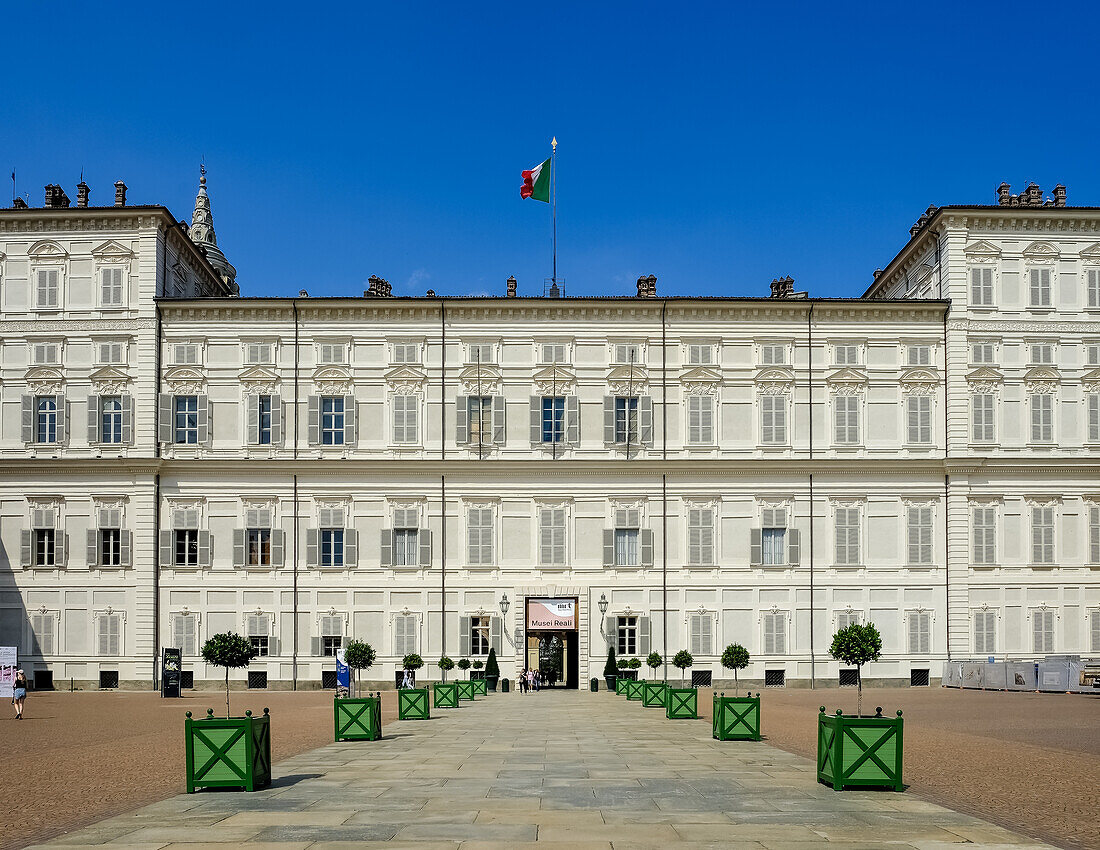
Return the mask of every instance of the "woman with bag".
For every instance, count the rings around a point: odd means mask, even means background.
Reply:
[[[18,669],[13,685],[13,696],[12,703],[15,707],[16,713],[16,720],[21,720],[23,712],[27,690],[28,682],[22,669]]]

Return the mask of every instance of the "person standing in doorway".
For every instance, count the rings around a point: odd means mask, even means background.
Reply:
[[[24,671],[19,669],[13,684],[13,696],[12,703],[15,708],[17,721],[22,719],[28,684]]]

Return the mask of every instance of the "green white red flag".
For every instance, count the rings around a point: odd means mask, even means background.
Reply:
[[[539,165],[529,170],[525,170],[521,172],[523,183],[521,187],[521,196],[524,200],[529,198],[548,203],[550,203],[551,159],[547,159]]]

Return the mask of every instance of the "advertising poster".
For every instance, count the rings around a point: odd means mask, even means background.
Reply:
[[[337,690],[342,689],[345,691],[350,691],[350,669],[345,662],[345,650],[342,648],[336,651],[336,678]]]
[[[577,629],[576,618],[576,599],[528,599],[528,630],[573,630]]]
[[[17,668],[17,648],[9,646],[0,646],[0,698],[12,698],[14,689],[13,685]]]

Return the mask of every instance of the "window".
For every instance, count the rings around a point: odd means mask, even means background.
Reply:
[[[640,510],[616,510],[614,537],[614,566],[640,566],[639,540],[640,536]]]
[[[617,621],[617,652],[618,656],[635,655],[638,651],[638,616],[618,616]]]
[[[788,562],[786,548],[787,524],[785,508],[767,508],[762,511],[761,550],[761,563],[766,566],[786,566]]]
[[[54,613],[32,613],[29,618],[31,629],[32,647],[31,654],[38,654],[43,656],[56,654],[55,640],[56,626],[56,617]]]
[[[196,344],[175,344],[173,347],[173,363],[176,365],[195,365],[199,364],[199,346]]]
[[[494,351],[494,346],[490,343],[479,343],[467,345],[467,359],[469,363],[476,364],[490,364],[495,362]]]
[[[786,654],[786,638],[787,616],[785,612],[769,612],[762,615],[763,632],[763,651],[765,655],[781,655]]]
[[[993,442],[995,438],[995,399],[992,393],[980,393],[971,396],[971,424],[972,430],[971,434],[973,442]]]
[[[1094,268],[1087,269],[1087,306],[1090,308],[1100,308],[1100,269]]]
[[[834,361],[837,366],[854,366],[859,364],[858,356],[859,350],[857,345],[844,344],[834,346]]]
[[[467,407],[469,435],[469,443],[475,445],[488,445],[492,443],[493,430],[492,425],[492,396],[467,396]]]
[[[57,531],[53,528],[35,528],[34,533],[34,542],[33,565],[37,567],[51,567],[56,566],[56,554]]]
[[[1088,513],[1088,526],[1089,542],[1088,546],[1089,558],[1088,563],[1091,565],[1100,565],[1100,506],[1094,504],[1089,506]]]
[[[417,640],[418,620],[416,615],[397,614],[394,618],[394,655],[400,657],[417,652]]]
[[[32,357],[32,361],[34,365],[58,365],[60,362],[60,346],[56,343],[36,343],[31,347]]]
[[[907,347],[907,365],[911,367],[920,366],[931,366],[931,346],[927,345],[911,345]]]
[[[57,442],[57,417],[58,411],[57,396],[40,396],[35,398],[36,420],[36,442],[44,444]]]
[[[913,565],[930,565],[933,560],[933,507],[923,507],[909,506],[907,512],[908,552],[908,564]]]
[[[714,511],[709,508],[689,508],[687,512],[688,540],[688,563],[697,566],[709,566],[715,564],[714,549]]]
[[[272,564],[271,553],[271,528],[247,528],[246,533],[246,563],[250,566],[268,566]]]
[[[567,345],[559,343],[545,343],[540,346],[540,362],[544,364],[561,364],[567,362]]]
[[[418,439],[418,397],[413,395],[393,395],[393,439],[395,444],[415,444]]]
[[[419,362],[419,345],[415,343],[395,343],[392,348],[392,361],[396,364],[413,364]]]
[[[198,444],[198,396],[174,396],[174,443],[179,444]]]
[[[566,508],[547,508],[539,509],[539,564],[549,566],[564,566],[566,562]]]
[[[323,343],[318,345],[318,355],[319,363],[326,365],[338,365],[346,363],[346,345],[341,343]]]
[[[321,406],[321,445],[344,445],[345,419],[344,396],[322,396],[320,400]]]
[[[858,396],[834,396],[834,432],[835,442],[839,444],[854,444],[859,442],[859,406],[860,400]]]
[[[199,552],[198,539],[199,533],[196,528],[175,529],[175,552],[174,565],[179,566],[193,567],[199,564]]]
[[[1090,393],[1086,395],[1087,417],[1087,440],[1090,442],[1100,442],[1100,393]]]
[[[1100,609],[1089,611],[1090,627],[1090,652],[1095,653],[1100,652]]]
[[[761,361],[762,365],[785,365],[787,362],[787,352],[786,345],[782,344],[765,344],[761,346]]]
[[[931,652],[931,612],[925,611],[912,611],[907,613],[908,635],[908,651],[910,655],[919,654],[927,654]]]
[[[995,362],[995,345],[991,342],[978,342],[971,345],[971,363],[975,365],[993,365]]]
[[[1055,512],[1053,506],[1032,506],[1032,563],[1038,565],[1051,565],[1055,563]]]
[[[330,528],[319,529],[320,557],[320,567],[339,567],[344,565],[344,528]]]
[[[1031,441],[1037,443],[1048,443],[1053,441],[1053,394],[1034,394],[1030,396],[1031,418]]]
[[[197,618],[190,614],[173,614],[172,619],[172,625],[173,645],[181,650],[181,655],[185,657],[197,655]]]
[[[907,432],[908,442],[912,444],[930,444],[932,440],[932,397],[923,395],[910,395],[907,399]]]
[[[470,655],[487,655],[490,648],[490,616],[471,616],[470,621]]]
[[[975,267],[970,269],[971,285],[971,305],[977,307],[988,306],[993,306],[993,269],[989,267]]]
[[[102,342],[97,345],[98,359],[98,363],[102,365],[121,365],[124,361],[124,344],[121,342]]]
[[[272,442],[272,395],[260,395],[257,399],[258,433],[258,445],[270,445]]]
[[[972,560],[974,565],[987,566],[996,565],[996,508],[992,506],[975,506],[972,510]]]
[[[258,657],[266,657],[270,655],[271,647],[270,641],[271,627],[271,618],[266,614],[251,614],[246,617],[246,629],[248,638],[251,645]]]
[[[1031,361],[1032,365],[1050,365],[1054,363],[1054,345],[1047,343],[1034,343],[1030,345]]]
[[[713,362],[713,346],[709,344],[689,344],[687,347],[687,361],[688,365],[711,365]]]
[[[982,610],[973,612],[974,652],[979,655],[993,655],[996,651],[996,630],[997,614],[993,611]]]
[[[41,309],[55,309],[59,307],[59,293],[60,269],[41,269],[37,271],[37,285],[36,289],[37,297],[36,306]]]
[[[101,270],[101,307],[115,307],[123,305],[123,268],[105,268]]]
[[[271,365],[274,361],[272,344],[268,343],[247,343],[245,346],[245,365]]]
[[[108,444],[117,444],[123,442],[123,402],[120,396],[102,396],[100,400],[100,442]]]
[[[122,530],[118,528],[99,528],[99,566],[117,567],[122,565]]]
[[[483,566],[492,565],[493,561],[493,509],[490,507],[468,508],[467,535],[467,560],[470,565],[479,565]]]
[[[103,613],[96,618],[97,624],[98,656],[117,656],[121,654],[121,614],[115,613]]]
[[[1085,345],[1085,364],[1090,367],[1100,366],[1100,344],[1094,344]]]
[[[688,419],[687,438],[689,443],[701,445],[712,445],[714,441],[714,398],[709,395],[693,395],[688,397],[687,413]]]
[[[1039,609],[1032,612],[1033,638],[1033,653],[1054,653],[1054,610]]]
[[[560,443],[564,442],[565,412],[565,398],[560,396],[542,397],[542,443]]]
[[[835,509],[835,542],[836,566],[856,566],[860,564],[860,510],[856,507],[843,507]]]
[[[689,619],[689,652],[694,656],[704,656],[714,654],[713,638],[714,626],[714,619],[711,614],[692,614]]]
[[[406,509],[394,509],[394,516],[392,564],[396,566],[419,566],[419,518],[417,509],[413,508]]]
[[[343,646],[343,616],[321,616],[321,656],[326,657],[335,657],[337,653]]]
[[[614,434],[616,443],[638,443],[639,439],[638,422],[638,412],[639,398],[635,396],[626,397],[620,396],[615,398],[615,426]]]
[[[1035,308],[1049,308],[1051,304],[1051,270],[1047,268],[1034,268],[1029,270],[1029,281],[1030,307]]]
[[[857,612],[850,610],[836,612],[835,616],[836,622],[836,630],[840,630],[846,628],[850,625],[860,623],[861,615]]]
[[[613,349],[614,353],[614,363],[623,365],[636,364],[640,363],[640,346],[637,344],[616,344]]]
[[[785,395],[764,395],[760,397],[761,419],[761,443],[768,445],[785,445],[787,441],[786,426],[787,400]]]

